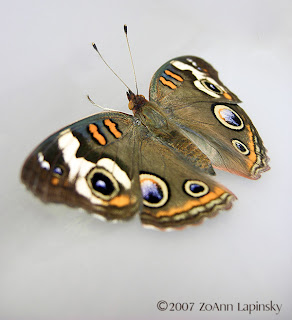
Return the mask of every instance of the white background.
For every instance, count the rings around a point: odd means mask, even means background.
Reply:
[[[291,299],[292,288],[291,215],[291,102],[291,0],[263,1],[210,1],[130,1],[55,1],[2,1],[0,13],[1,51],[1,153],[0,278],[0,318],[5,320],[68,319],[291,319],[292,312]],[[123,23],[128,23],[130,40],[138,78],[139,90],[147,96],[149,83],[153,73],[168,59],[185,54],[197,55],[209,61],[219,71],[221,80],[243,100],[243,106],[257,127],[269,152],[272,169],[256,182],[225,173],[218,173],[217,179],[235,193],[239,199],[231,210],[225,212],[199,226],[172,233],[153,231],[142,228],[138,217],[127,223],[114,224],[101,222],[82,212],[60,205],[44,205],[21,185],[19,178],[22,163],[33,148],[51,133],[76,120],[99,111],[86,100],[87,93],[100,105],[128,112],[125,88],[108,70],[91,47],[91,42],[95,41],[108,62],[130,87],[134,88],[133,76],[123,31]],[[199,302],[212,303],[241,303],[270,303],[282,304],[282,310],[277,317],[274,312],[254,312],[252,316],[245,312],[198,312]],[[162,299],[171,302],[196,302],[193,312],[159,312],[155,304]]]

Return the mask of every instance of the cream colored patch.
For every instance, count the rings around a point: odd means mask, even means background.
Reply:
[[[91,169],[96,165],[82,157],[76,157],[76,154],[80,146],[80,142],[77,138],[73,136],[72,132],[68,129],[62,132],[61,131],[58,141],[59,148],[62,152],[63,158],[66,163],[69,167],[69,173],[68,178],[69,182],[73,182],[77,177],[84,177],[89,171]]]
[[[108,158],[103,158],[94,163],[87,160],[83,157],[76,157],[76,154],[80,146],[80,142],[72,133],[69,129],[66,130],[62,132],[61,131],[58,141],[59,148],[62,152],[63,157],[65,161],[69,168],[69,174],[68,178],[69,182],[74,183],[75,181],[75,186],[76,192],[88,199],[92,204],[107,206],[109,205],[108,201],[100,198],[95,195],[88,184],[86,177],[90,171],[95,167],[99,167],[103,168],[126,189],[130,189],[131,185],[131,181],[125,172],[112,160]]]
[[[123,185],[125,189],[129,190],[131,187],[131,181],[125,171],[122,170],[118,165],[118,164],[111,159],[107,158],[102,158],[97,162],[97,166],[105,168],[108,172],[112,173],[113,177],[122,185]]]
[[[205,86],[203,85],[202,81],[207,81],[216,86],[222,93],[222,95],[225,91],[224,88],[217,83],[214,79],[207,76],[205,72],[202,72],[198,70],[194,67],[190,65],[177,60],[174,60],[170,62],[173,66],[180,70],[184,70],[182,71],[188,70],[192,72],[192,74],[198,79],[193,82],[196,87],[200,90],[215,98],[220,98],[221,94],[219,94],[211,90]]]
[[[44,156],[42,152],[39,152],[38,155],[38,162],[39,162],[41,167],[46,170],[50,170],[50,163],[48,161],[44,160]]]
[[[98,198],[93,194],[85,178],[88,172],[97,165],[89,161],[82,157],[76,157],[76,154],[80,145],[79,139],[75,138],[69,128],[65,130],[66,131],[61,132],[58,140],[58,144],[59,148],[62,152],[63,158],[69,168],[69,173],[68,178],[69,182],[74,183],[75,181],[75,188],[76,192],[85,197],[93,204],[104,205],[106,202]]]

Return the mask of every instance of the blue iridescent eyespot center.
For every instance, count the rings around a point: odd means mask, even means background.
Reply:
[[[244,123],[242,119],[239,115],[239,114],[229,107],[225,105],[215,105],[214,108],[214,114],[217,119],[222,124],[226,127],[230,129],[236,130],[240,130],[244,128]]]
[[[193,197],[198,198],[203,196],[209,193],[209,188],[206,183],[203,182],[198,180],[189,180],[185,182],[184,187],[185,192],[189,195]]]
[[[236,114],[229,109],[221,109],[219,112],[219,113],[223,120],[224,120],[231,125],[238,126],[240,126],[241,122],[239,118],[235,115]]]
[[[63,173],[63,169],[61,167],[57,166],[56,166],[53,171],[53,173],[54,173],[61,176]]]
[[[207,89],[212,91],[217,94],[221,94],[223,93],[220,87],[219,87],[214,83],[211,82],[206,79],[202,79],[201,82],[203,86]]]
[[[92,186],[94,190],[104,195],[108,196],[112,194],[115,190],[115,188],[112,182],[107,176],[100,172],[98,172],[94,174],[91,179]]]
[[[158,203],[163,198],[163,194],[162,190],[159,185],[155,182],[150,180],[145,180],[142,187],[142,195],[145,200],[151,203]]]
[[[162,206],[167,202],[168,198],[168,188],[165,182],[159,177],[155,175],[148,173],[141,173],[140,176],[140,185],[143,199],[143,203],[145,206],[158,208]]]
[[[240,151],[245,152],[246,150],[246,148],[240,143],[236,142],[236,146]]]
[[[194,193],[198,193],[204,191],[204,187],[201,185],[195,183],[191,183],[189,187],[192,192]]]
[[[204,82],[205,84],[208,88],[209,89],[217,93],[221,93],[221,89],[220,91],[219,88],[218,88],[213,84],[207,81]]]

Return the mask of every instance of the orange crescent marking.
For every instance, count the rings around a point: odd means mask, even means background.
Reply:
[[[89,130],[92,134],[94,139],[95,139],[102,145],[106,145],[106,141],[103,135],[98,132],[98,127],[96,125],[92,124],[89,125]]]
[[[221,119],[225,121],[226,121],[224,117],[222,116],[221,111],[226,109],[223,107],[219,109],[218,108],[218,113]]]
[[[223,93],[223,94],[225,98],[229,99],[227,100],[232,100],[232,99],[231,95],[226,92]]]
[[[164,74],[166,74],[177,80],[181,82],[183,82],[183,78],[176,74],[175,74],[168,70],[163,71],[166,73]]]
[[[106,119],[105,121],[104,119],[104,124],[108,127],[110,131],[115,137],[115,138],[119,138],[123,135],[122,134],[116,127],[116,123],[112,122],[110,119]]]
[[[130,197],[125,195],[121,195],[121,196],[114,197],[113,199],[109,201],[109,205],[112,205],[118,207],[124,207],[130,204],[131,203],[130,198]]]
[[[196,207],[204,205],[215,199],[219,198],[225,191],[222,189],[218,187],[214,187],[214,191],[210,192],[204,196],[195,200],[191,200],[187,201],[185,205],[181,207],[177,208],[172,208],[169,210],[159,211],[156,216],[157,217],[170,216],[168,217],[173,216],[180,213],[186,212]]]
[[[178,87],[171,82],[172,81],[168,81],[163,77],[161,76],[159,79],[163,84],[171,88],[171,89],[175,89]]]
[[[51,180],[51,184],[55,186],[57,186],[59,183],[59,179],[57,177],[53,177]]]
[[[158,182],[153,179],[149,178],[143,178],[145,179],[140,179],[140,181],[141,185],[144,181],[149,181],[153,183],[153,184],[160,185],[157,183]]]

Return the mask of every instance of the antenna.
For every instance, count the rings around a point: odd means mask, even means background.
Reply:
[[[101,106],[96,104],[89,96],[88,94],[87,96],[88,100],[95,106],[104,110],[109,111],[119,111],[117,110],[116,110],[104,107]]]
[[[92,45],[93,47],[99,55],[100,57],[106,65],[112,72],[126,87],[130,92],[132,92],[131,90],[126,84],[117,74],[108,64],[102,56],[98,49],[97,48],[95,43],[93,41]]]
[[[132,66],[134,75],[135,82],[137,94],[138,96],[138,88],[136,75],[134,65],[132,56],[130,47],[128,38],[127,33],[127,26],[125,23],[124,28],[124,30],[125,34],[128,47],[130,55],[131,61]]]

